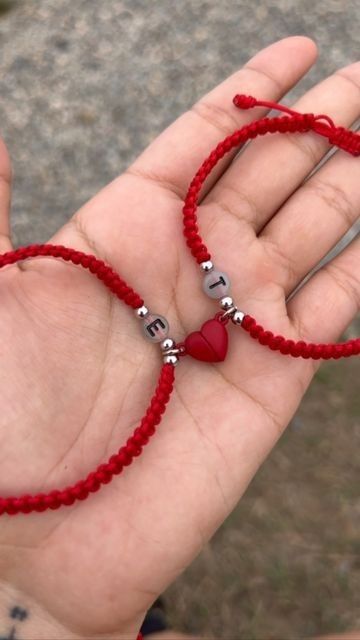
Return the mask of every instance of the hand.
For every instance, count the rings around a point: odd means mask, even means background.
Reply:
[[[0,559],[3,602],[29,607],[28,630],[41,617],[36,633],[61,637],[107,635],[135,637],[147,607],[186,567],[234,507],[250,481],[292,417],[318,365],[285,357],[262,348],[240,329],[230,328],[230,349],[225,363],[210,366],[185,358],[177,368],[174,394],[157,435],[131,467],[84,503],[44,514],[1,518]],[[0,272],[1,392],[1,495],[50,490],[74,482],[118,449],[143,415],[156,383],[161,363],[158,348],[143,341],[135,315],[85,271],[60,261],[38,258]],[[209,180],[200,211],[200,229],[217,265],[231,276],[233,297],[240,307],[270,329],[296,339],[327,342],[336,339],[358,311],[360,290],[359,239],[318,273],[286,304],[287,296],[355,221],[360,203],[360,161],[340,151],[306,182],[302,183],[328,149],[325,141],[311,132],[305,135],[271,136],[254,141],[248,149]],[[182,199],[197,168],[213,147],[228,133],[265,113],[259,109],[243,113],[232,106],[232,97],[239,92],[278,101],[312,65],[316,56],[315,45],[305,37],[289,37],[261,51],[247,65],[211,92],[166,130],[124,174],[108,185],[76,214],[50,241],[93,253],[110,263],[144,297],[147,305],[170,320],[171,336],[180,341],[218,310],[201,292],[201,278],[182,238]],[[332,75],[303,96],[295,109],[331,115],[337,124],[348,126],[359,117],[360,65],[356,63]],[[6,151],[1,149],[1,252],[11,247],[8,235],[9,169]]]

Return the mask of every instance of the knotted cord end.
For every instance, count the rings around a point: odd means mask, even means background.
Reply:
[[[236,94],[233,99],[233,103],[237,108],[246,109],[252,108],[258,104],[257,100],[252,96],[245,95],[243,94]]]

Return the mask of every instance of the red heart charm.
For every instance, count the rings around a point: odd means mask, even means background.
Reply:
[[[210,319],[203,324],[200,330],[190,333],[185,340],[185,347],[187,354],[198,360],[209,362],[220,362],[224,360],[226,356],[228,347],[228,334],[225,325],[218,320],[214,319]]]

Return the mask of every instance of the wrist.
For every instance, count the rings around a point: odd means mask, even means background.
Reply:
[[[0,583],[0,640],[92,640],[99,637],[117,640],[137,640],[144,615],[139,616],[137,620],[125,624],[122,628],[112,632],[105,633],[98,629],[94,629],[93,633],[79,629],[71,629],[53,616],[29,595],[7,584]],[[62,596],[54,594],[54,602]]]

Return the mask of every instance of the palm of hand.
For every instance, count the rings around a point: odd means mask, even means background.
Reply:
[[[292,416],[315,370],[312,362],[287,359],[262,349],[239,329],[230,329],[230,351],[225,362],[215,366],[203,365],[186,358],[177,369],[175,389],[162,425],[140,459],[99,493],[69,509],[25,518],[2,519],[1,560],[4,581],[33,596],[56,620],[80,633],[108,633],[137,624],[153,599],[178,575],[235,505],[256,470]],[[91,276],[79,268],[50,259],[37,259],[3,271],[0,325],[3,338],[1,449],[3,494],[49,490],[75,481],[122,446],[142,416],[156,384],[160,361],[156,347],[143,341],[134,315]],[[147,306],[169,318],[172,338],[181,339],[217,311],[200,291],[199,276],[181,237],[181,200],[160,173],[149,175],[152,165],[161,166],[160,150],[166,147],[160,140],[132,168],[89,202],[51,241],[94,253],[111,264],[145,299]],[[321,311],[315,303],[322,293],[320,280],[315,293],[310,287],[306,300],[314,318],[305,324],[301,298],[286,306],[286,297],[295,284],[293,271],[271,237],[258,236],[252,220],[245,223],[224,206],[219,222],[219,201],[224,202],[217,185],[204,202],[201,224],[204,235],[216,253],[216,263],[230,274],[233,284],[232,293],[239,306],[285,336],[314,340],[334,338],[353,315],[341,299],[343,284],[326,295]],[[345,312],[327,332],[320,325],[337,301]],[[303,41],[303,60],[296,73],[292,70],[284,90],[306,69],[310,57],[308,40]],[[192,168],[194,172],[204,156],[222,136],[214,129]],[[223,195],[231,191],[224,183]],[[286,41],[272,47],[284,48]]]

